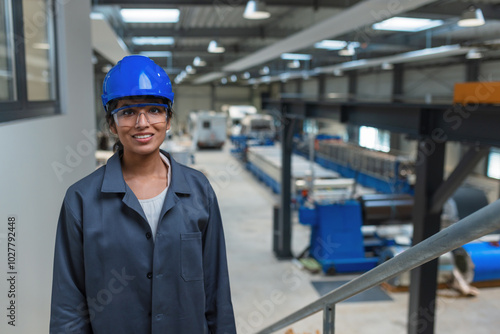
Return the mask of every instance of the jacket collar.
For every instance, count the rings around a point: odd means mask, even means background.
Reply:
[[[119,152],[116,152],[107,162],[105,169],[104,176],[102,184],[101,191],[107,193],[126,193],[128,188],[124,180],[121,167]],[[159,150],[168,158],[169,158],[172,170],[171,173],[171,183],[168,190],[176,193],[191,194],[191,190],[187,182],[181,166],[172,158],[170,154],[162,150]]]

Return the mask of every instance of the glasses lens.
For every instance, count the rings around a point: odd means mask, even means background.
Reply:
[[[167,113],[165,107],[161,106],[145,106],[141,105],[140,107],[126,107],[120,108],[115,112],[114,117],[115,121],[118,126],[133,126],[137,124],[142,113],[146,117],[146,121],[150,124],[162,123],[167,121]]]
[[[147,118],[148,118],[150,124],[160,123],[162,122],[166,122],[166,112],[165,108],[159,107],[150,107],[152,108],[148,108],[147,114]]]

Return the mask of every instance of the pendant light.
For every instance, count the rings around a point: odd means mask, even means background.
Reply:
[[[469,6],[462,14],[461,19],[457,22],[458,26],[463,27],[472,27],[484,25],[485,23],[484,17],[481,9],[474,6]]]
[[[270,17],[271,16],[270,12],[267,11],[266,8],[265,2],[262,0],[249,0],[247,3],[243,16],[245,19],[256,20],[266,19]]]

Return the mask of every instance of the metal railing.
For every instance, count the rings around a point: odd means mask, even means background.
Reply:
[[[389,279],[430,261],[469,242],[500,229],[500,200],[496,201],[432,236],[373,269],[347,283],[288,316],[261,330],[256,334],[265,334],[272,333],[318,312],[323,310],[323,334],[333,334],[335,329],[335,308],[336,304],[379,284]]]

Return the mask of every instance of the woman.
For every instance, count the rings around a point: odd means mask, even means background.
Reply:
[[[127,56],[109,71],[104,81],[102,99],[111,131],[119,137],[118,150],[106,164],[68,189],[61,210],[56,239],[50,333],[138,334],[155,333],[195,334],[202,333],[236,334],[231,301],[223,231],[217,200],[212,187],[202,173],[179,164],[167,153],[159,149],[170,126],[174,94],[167,74],[149,58],[141,56]]]

